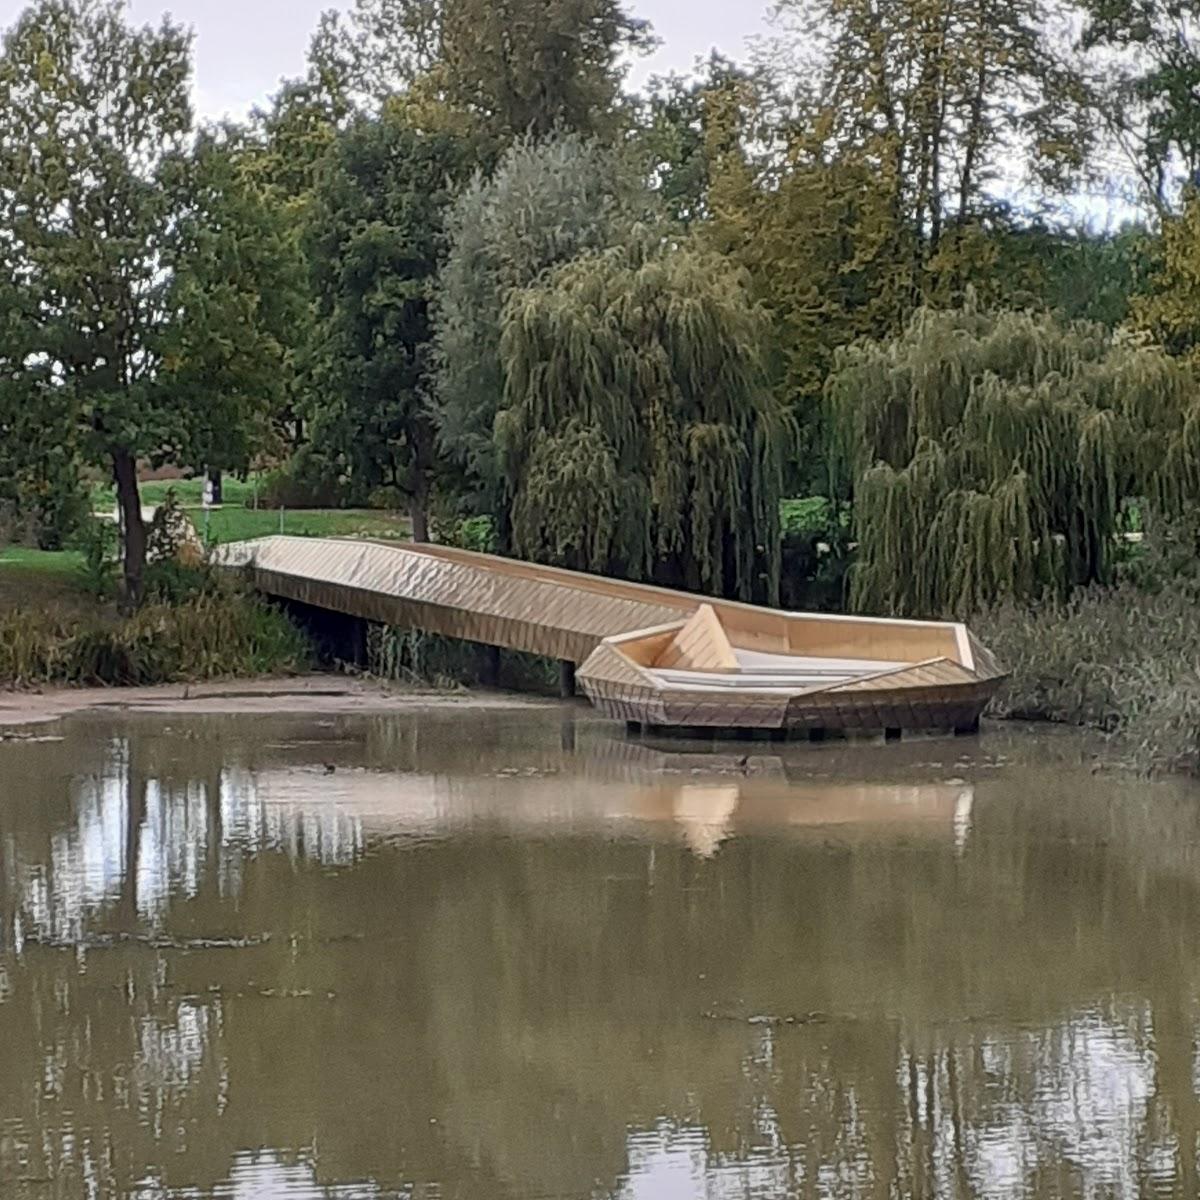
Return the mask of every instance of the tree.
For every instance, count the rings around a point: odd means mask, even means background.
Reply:
[[[436,346],[437,376],[435,399],[439,444],[444,454],[465,473],[465,489],[499,520],[500,549],[508,550],[506,481],[497,459],[493,428],[503,402],[505,382],[500,353],[502,313],[508,295],[531,284],[544,270],[587,252],[617,244],[627,233],[645,200],[615,151],[572,134],[537,142],[523,138],[508,151],[491,180],[476,173],[447,216],[448,254],[437,285]]]
[[[626,54],[643,51],[651,45],[648,24],[629,15],[620,0],[445,0],[442,35],[447,97],[451,103],[474,113],[501,144],[523,135],[543,137],[558,129],[598,135],[615,132]]]
[[[1021,313],[987,313],[970,302],[963,309],[918,312],[903,335],[888,343],[863,343],[841,350],[828,386],[842,481],[853,493],[858,559],[853,571],[850,602],[858,610],[907,615],[968,617],[981,606],[1006,597],[1025,599],[1111,578],[1114,545],[1130,499],[1147,498],[1172,513],[1197,496],[1200,400],[1193,374],[1157,349],[1139,346],[1098,326]]]
[[[361,480],[400,491],[409,501],[416,541],[428,541],[428,496],[435,455],[435,434],[429,403],[432,346],[431,299],[445,250],[444,221],[456,181],[465,173],[461,145],[453,136],[414,129],[398,104],[377,119],[361,118],[341,135],[318,185],[312,210],[309,255],[317,300],[318,334],[317,390],[324,399],[316,417],[316,436],[336,444]]]
[[[688,227],[710,215],[709,196],[715,159],[736,147],[740,152],[751,139],[763,136],[764,130],[750,125],[759,110],[756,100],[770,84],[761,72],[751,74],[714,51],[708,59],[699,61],[692,76],[673,75],[652,78],[639,105],[634,133],[636,152],[667,216],[683,227]]]
[[[1196,103],[1196,90],[1200,83],[1200,9],[1193,0],[1082,0],[1084,19],[1075,69],[1109,144],[1135,182],[1134,199],[1161,217],[1178,209],[1184,188],[1200,180],[1200,110]]]
[[[1189,189],[1178,214],[1164,219],[1157,247],[1157,262],[1145,293],[1133,300],[1133,324],[1149,334],[1170,353],[1184,358],[1195,368],[1200,365],[1200,195]]]
[[[80,454],[113,473],[122,520],[126,602],[140,601],[147,538],[138,485],[139,459],[199,468],[230,421],[246,416],[248,385],[231,405],[202,384],[207,377],[229,386],[232,372],[249,369],[260,381],[270,365],[253,361],[261,346],[239,322],[255,318],[254,305],[239,303],[226,314],[205,295],[214,285],[224,300],[253,294],[254,282],[223,283],[225,269],[246,270],[242,246],[226,254],[229,225],[243,213],[242,203],[196,181],[215,178],[216,161],[191,157],[190,38],[167,21],[158,28],[128,28],[117,0],[42,0],[23,14],[6,36],[0,58],[0,221],[17,274],[34,296],[24,334],[27,369],[19,379],[31,403],[64,403],[74,417]],[[219,321],[213,329],[182,328],[195,319]]]
[[[557,129],[606,134],[615,130],[626,56],[652,45],[647,24],[630,16],[620,0],[357,0],[348,14],[325,13],[311,48],[309,81],[343,121],[353,112],[377,113],[390,96],[408,92],[468,115],[496,149],[523,135],[544,136]]]
[[[1019,171],[1031,172],[1043,187],[1053,190],[1068,186],[1086,166],[1093,132],[1077,81],[1061,63],[1048,29],[1060,15],[1040,0],[884,0],[782,0],[780,14],[795,46],[802,46],[799,85],[807,133],[821,160],[859,163],[871,172],[878,188],[891,195],[891,208],[910,245],[913,301],[958,298],[970,280],[974,227],[994,216],[998,190]]]
[[[514,545],[521,555],[581,569],[682,585],[691,589],[775,602],[779,584],[779,514],[784,462],[791,448],[787,422],[766,384],[762,350],[769,327],[765,313],[750,301],[743,278],[718,257],[692,244],[671,246],[643,233],[623,247],[579,257],[511,295],[504,311],[501,351],[507,399],[496,425],[512,492]]]
[[[0,545],[7,541],[35,542],[42,549],[59,549],[89,512],[88,500],[80,481],[77,441],[63,387],[55,387],[47,364],[37,360],[31,337],[35,299],[9,251],[9,242],[0,238]]]
[[[336,120],[344,120],[352,113],[376,113],[389,96],[409,89],[441,61],[444,0],[355,0],[349,11],[330,10],[322,14],[310,48],[308,85],[315,94],[323,97]]]
[[[307,301],[302,261],[296,253],[285,209],[260,179],[255,147],[237,127],[202,131],[189,154],[167,164],[163,179],[178,175],[178,190],[186,199],[176,215],[164,259],[170,270],[166,301],[170,317],[154,347],[160,360],[154,384],[163,405],[175,409],[181,458],[191,465],[205,465],[212,475],[224,471],[246,472],[256,452],[273,441],[272,424],[291,390],[289,362],[295,330],[303,325]]]

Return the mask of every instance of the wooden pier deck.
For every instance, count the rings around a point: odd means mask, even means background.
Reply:
[[[614,718],[649,727],[780,731],[888,731],[973,728],[1005,673],[962,624],[788,613],[435,545],[277,536],[223,547],[217,561],[224,567],[245,571],[256,588],[271,596],[352,617],[548,657],[579,666],[578,683],[599,710]]]

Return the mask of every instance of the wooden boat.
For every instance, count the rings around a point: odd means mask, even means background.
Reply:
[[[265,593],[315,609],[582,664],[577,681],[596,707],[608,716],[643,726],[672,729],[859,732],[974,728],[1005,673],[962,624],[788,613],[435,545],[278,536],[223,547],[217,563],[247,573],[251,582]]]

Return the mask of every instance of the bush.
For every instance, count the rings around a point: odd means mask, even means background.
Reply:
[[[1010,603],[991,608],[972,622],[975,632],[1013,673],[994,703],[994,713],[1006,717],[1057,721],[1098,729],[1110,735],[1140,768],[1200,772],[1200,624],[1195,620],[1196,595],[1185,582],[1150,592],[1128,580],[1115,587],[1082,589],[1067,601],[1027,607]]]
[[[344,477],[339,463],[308,446],[301,448],[291,459],[265,477],[259,493],[259,506],[269,509],[341,508],[366,506],[370,497]]]
[[[84,555],[81,569],[83,590],[97,600],[107,600],[116,594],[119,557],[119,530],[114,522],[91,516],[81,526],[76,534],[74,547]]]
[[[849,505],[834,503],[823,497],[784,500],[781,505],[781,605],[794,610],[839,611],[845,606],[846,576],[850,560],[849,541]]]
[[[13,685],[60,684],[103,686],[141,685],[298,671],[309,665],[310,651],[306,639],[283,614],[225,584],[193,595],[182,603],[149,603],[128,619],[108,622],[99,615],[82,623],[61,613],[19,609],[0,614],[0,681]]]

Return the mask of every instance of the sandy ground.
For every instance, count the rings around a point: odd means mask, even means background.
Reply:
[[[494,709],[543,707],[553,701],[494,692],[452,692],[403,689],[372,681],[329,675],[314,675],[302,677],[139,688],[86,689],[46,689],[39,691],[0,691],[0,731],[38,725],[89,711],[174,714],[179,713],[214,714],[296,713],[333,714],[388,712],[420,708]]]

